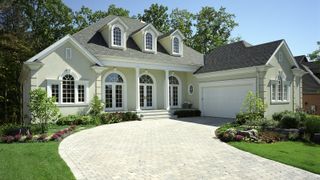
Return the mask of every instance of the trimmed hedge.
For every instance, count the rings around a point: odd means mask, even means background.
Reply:
[[[174,112],[174,116],[175,114],[178,118],[185,117],[194,117],[201,116],[201,111],[199,110],[177,110]]]
[[[121,122],[125,121],[138,120],[140,119],[136,113],[134,112],[117,112],[113,113],[104,113],[100,115],[100,120],[101,124],[108,124]]]
[[[306,118],[305,127],[306,125],[306,132],[312,134],[316,133],[320,133],[320,116],[314,115],[308,115]]]
[[[99,124],[99,122],[94,118],[90,116],[73,115],[67,115],[69,116],[65,116],[59,119],[56,123],[58,125],[84,125],[95,124]]]

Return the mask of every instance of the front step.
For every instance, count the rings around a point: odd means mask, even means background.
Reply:
[[[142,116],[141,118],[142,120],[149,119],[161,119],[174,118],[174,117],[171,113],[170,111],[164,110],[143,110],[136,113],[140,116]]]

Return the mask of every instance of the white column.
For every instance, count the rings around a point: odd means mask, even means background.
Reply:
[[[170,110],[169,99],[169,70],[165,70],[165,83],[164,87],[165,85],[165,90],[164,95],[165,99],[164,103],[165,101],[165,108],[166,110]]]
[[[136,68],[136,111],[140,111],[141,110],[140,107],[140,86],[139,81],[140,69],[138,68]]]

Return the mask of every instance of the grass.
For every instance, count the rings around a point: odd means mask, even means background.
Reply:
[[[262,157],[283,163],[289,165],[303,169],[315,173],[320,174],[320,145],[305,143],[301,142],[288,141],[284,142],[279,142],[271,144],[263,144],[243,142],[230,142],[229,144],[239,149],[258,155]]]
[[[61,180],[66,179],[70,180],[75,179],[69,168],[66,164],[60,157],[58,153],[59,142],[49,142],[47,143],[24,143],[4,144],[0,144],[0,175],[1,179],[11,180],[20,179],[31,180],[35,179],[42,180],[53,179],[57,179]]]
[[[46,143],[26,143],[0,144],[0,179],[11,180],[21,179],[28,180],[35,180],[33,179],[41,180],[54,179],[65,180],[63,179],[70,180],[75,179],[75,178],[69,168],[66,164],[62,159],[58,153],[59,142],[48,142]],[[49,135],[54,133],[70,126],[63,126],[51,125],[48,130]],[[78,125],[74,132],[76,132],[93,127],[96,125]]]

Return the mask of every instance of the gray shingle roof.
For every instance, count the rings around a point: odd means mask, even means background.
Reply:
[[[310,73],[308,73],[303,76],[303,93],[319,93],[320,91],[320,85]],[[315,70],[320,70],[320,63],[310,62],[307,60],[306,56],[302,55],[303,56],[296,56],[294,57],[297,63],[301,68],[307,72],[306,68],[303,67],[302,64],[306,66],[314,73],[315,73]],[[313,70],[312,67],[313,68],[315,69]]]
[[[244,41],[241,41],[222,46],[215,49],[211,52],[205,56],[204,62],[204,66],[198,69],[195,73],[200,74],[198,73],[203,73],[219,71],[226,70],[235,69],[254,66],[265,65],[275,51],[283,40],[280,40],[254,46]]]
[[[129,28],[127,32],[128,36],[127,45],[127,50],[120,50],[108,48],[107,44],[104,40],[99,30],[105,25],[117,17],[118,16],[108,16],[104,18],[84,29],[74,34],[73,33],[73,37],[85,48],[96,57],[101,56],[114,56],[128,58],[128,60],[133,57],[146,61],[158,63],[157,62],[172,64],[191,65],[203,65],[203,55],[196,51],[191,48],[184,45],[183,53],[183,57],[178,57],[172,56],[162,47],[160,43],[157,44],[157,54],[153,54],[142,52],[131,37],[131,35],[147,25],[146,23],[143,23],[138,20],[124,17],[119,17]]]

